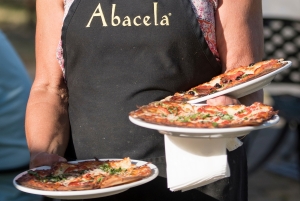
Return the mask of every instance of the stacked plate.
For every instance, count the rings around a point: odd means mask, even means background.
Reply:
[[[213,129],[209,128],[186,128],[169,126],[165,126],[156,124],[148,123],[142,120],[129,117],[130,121],[136,125],[150,129],[158,130],[162,134],[180,137],[215,138],[224,138],[244,136],[254,130],[262,129],[270,127],[276,124],[279,120],[279,116],[275,115],[272,119],[259,126],[249,126],[234,128],[217,128]],[[257,78],[233,87],[202,97],[198,98],[188,101],[188,102],[193,104],[200,103],[212,98],[223,95],[228,95],[235,98],[239,98],[259,90],[270,84],[276,75],[290,67],[292,63],[291,61],[286,61],[287,63],[286,65],[272,72]]]

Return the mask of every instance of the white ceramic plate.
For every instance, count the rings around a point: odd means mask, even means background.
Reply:
[[[207,128],[189,128],[177,127],[167,126],[149,123],[142,120],[133,118],[129,116],[130,121],[135,124],[139,126],[151,129],[157,130],[162,134],[170,135],[179,137],[198,138],[226,138],[243,136],[249,134],[251,131],[270,127],[278,123],[279,119],[280,119],[278,115],[274,115],[274,117],[266,122],[259,126],[248,126],[233,128],[217,128],[213,129]]]
[[[52,198],[59,199],[85,199],[103,197],[112,195],[120,193],[125,191],[129,189],[130,188],[144,184],[148,182],[149,182],[157,177],[159,172],[157,167],[156,166],[152,164],[148,164],[152,171],[152,172],[151,176],[141,180],[131,183],[107,188],[91,190],[73,191],[50,191],[38,190],[22,186],[17,183],[16,182],[17,179],[23,175],[27,173],[27,171],[21,173],[14,178],[13,183],[16,188],[21,191],[28,193],[42,195]],[[132,160],[130,161],[138,166],[146,164],[146,162],[137,160]],[[40,167],[35,169],[48,169],[51,167],[47,166],[44,166]],[[118,159],[100,159],[103,160],[120,160]],[[73,161],[73,163],[80,162],[78,161]]]
[[[187,101],[190,103],[199,103],[215,97],[220,96],[225,94],[235,98],[239,98],[259,90],[271,83],[271,82],[277,74],[283,71],[291,66],[292,62],[290,61],[286,61],[287,63],[286,65],[272,72],[265,75],[249,81],[241,84],[213,94],[202,97],[193,100]]]

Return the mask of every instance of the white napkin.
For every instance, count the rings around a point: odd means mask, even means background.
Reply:
[[[216,181],[230,176],[229,166],[227,160],[226,147],[230,152],[243,144],[236,138],[220,138],[214,139],[192,138],[187,138],[165,135],[166,163],[167,161],[167,175],[168,187],[172,191],[187,191]]]

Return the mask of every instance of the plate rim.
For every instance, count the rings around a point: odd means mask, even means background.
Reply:
[[[189,103],[199,103],[215,97],[230,93],[231,92],[242,89],[253,84],[257,82],[262,81],[273,76],[275,76],[280,72],[290,67],[291,67],[292,63],[291,61],[283,61],[288,63],[284,65],[284,66],[278,69],[267,74],[249,81],[244,83],[242,83],[233,87],[231,87],[227,89],[202,97],[187,101]],[[258,90],[269,84],[272,80],[270,82],[262,87],[260,87],[256,90]]]
[[[18,184],[16,181],[18,178],[27,173],[28,170],[24,171],[15,176],[13,180],[13,185],[19,190],[24,192],[33,194],[42,195],[54,198],[66,198],[71,197],[74,199],[75,195],[76,197],[77,195],[79,200],[81,196],[89,196],[105,194],[111,194],[115,192],[117,193],[120,192],[120,193],[133,187],[141,185],[147,183],[151,181],[157,177],[159,173],[157,166],[152,163],[149,163],[145,161],[140,160],[130,159],[132,163],[139,164],[139,165],[148,164],[151,169],[152,173],[149,177],[131,183],[100,189],[85,190],[79,191],[52,191],[40,190],[27,187]],[[51,167],[49,166],[40,166],[40,167],[29,169],[29,170],[48,169]],[[85,159],[87,160],[83,160],[69,161],[68,162],[72,163],[76,163],[86,161],[90,161],[95,159]],[[109,158],[105,159],[99,159],[100,161],[113,160],[123,160],[120,158]]]

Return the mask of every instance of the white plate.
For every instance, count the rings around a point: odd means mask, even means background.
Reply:
[[[103,197],[112,195],[120,193],[125,191],[129,189],[130,188],[144,184],[148,182],[149,182],[157,177],[159,172],[157,167],[156,166],[152,164],[148,164],[152,171],[152,172],[151,176],[141,180],[131,183],[107,188],[91,190],[73,191],[50,191],[38,190],[26,187],[20,185],[15,181],[23,175],[27,173],[27,171],[21,173],[14,178],[13,183],[16,188],[21,191],[28,193],[42,195],[52,198],[59,199],[85,199]],[[138,166],[146,164],[147,162],[136,160],[132,160],[130,161]],[[47,166],[44,166],[40,167],[35,169],[48,169],[51,167]],[[118,159],[100,159],[103,160],[120,160]],[[78,161],[73,161],[73,163],[76,163],[80,161]]]
[[[286,61],[287,63],[286,65],[272,72],[265,75],[249,81],[238,85],[213,94],[198,98],[188,101],[190,103],[199,103],[215,97],[220,96],[225,94],[230,96],[234,98],[238,98],[242,97],[259,90],[271,83],[271,82],[277,74],[286,69],[290,67],[292,63],[291,61]]]
[[[167,126],[149,123],[142,120],[133,118],[129,116],[130,121],[135,124],[139,126],[151,129],[157,130],[162,134],[170,135],[179,137],[198,138],[223,138],[238,137],[246,135],[250,133],[251,131],[270,127],[278,123],[279,119],[280,119],[278,115],[274,115],[274,117],[266,122],[259,126],[248,126],[232,128],[217,128],[213,129],[209,128],[189,128],[177,127]]]

